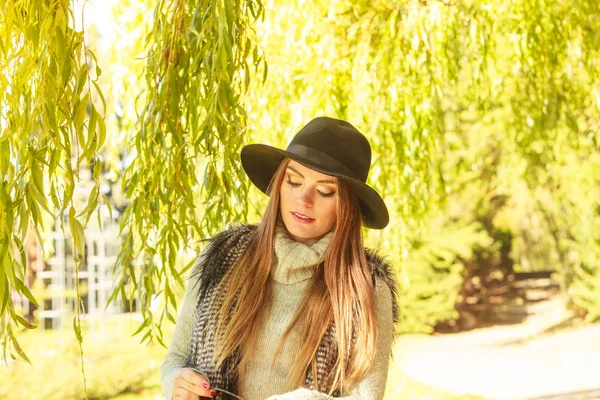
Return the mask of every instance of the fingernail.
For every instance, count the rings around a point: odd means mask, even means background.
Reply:
[[[210,397],[214,397],[215,392],[216,391],[212,390],[210,392]]]
[[[208,390],[209,388],[209,387],[208,383],[205,382],[201,385],[205,388],[204,389]]]

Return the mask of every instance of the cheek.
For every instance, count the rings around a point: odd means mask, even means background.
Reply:
[[[336,200],[332,200],[334,201],[328,201],[326,205],[323,208],[327,216],[327,220],[330,222],[334,222],[336,220],[337,212],[337,207]]]
[[[289,200],[289,191],[287,191],[285,187],[282,185],[280,192],[280,209],[282,209],[285,207],[287,207],[287,204]]]

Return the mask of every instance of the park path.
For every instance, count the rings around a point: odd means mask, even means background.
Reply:
[[[529,318],[521,324],[484,328],[462,333],[433,336],[401,336],[396,343],[395,360],[403,374],[431,386],[444,389],[458,395],[466,393],[479,395],[489,399],[509,400],[526,399],[579,391],[600,390],[600,324],[577,328],[565,328],[554,333],[544,333],[572,317],[562,300],[558,298],[546,305],[547,311]],[[600,395],[596,396],[585,395],[581,397],[570,395],[560,399],[600,399]]]

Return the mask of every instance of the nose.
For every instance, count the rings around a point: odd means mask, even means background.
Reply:
[[[302,191],[300,193],[297,198],[297,201],[300,206],[307,207],[312,207],[314,199],[310,189],[306,187],[304,187]]]

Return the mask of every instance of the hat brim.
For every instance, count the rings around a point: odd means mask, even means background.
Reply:
[[[345,175],[333,172],[316,162],[293,153],[264,144],[250,144],[243,147],[240,154],[242,165],[251,182],[266,195],[269,184],[279,165],[284,158],[288,157],[311,169],[328,175],[337,177],[347,183],[358,198],[365,227],[373,229],[383,229],[389,224],[389,214],[386,206],[380,195],[368,185],[361,181]]]

